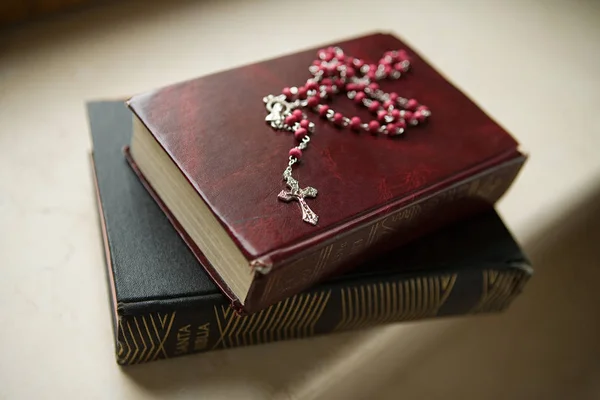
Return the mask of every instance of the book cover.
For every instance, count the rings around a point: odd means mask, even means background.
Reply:
[[[410,320],[422,320],[441,317],[499,312],[505,310],[522,291],[532,272],[528,260],[494,210],[439,230],[402,248],[369,261],[343,275],[332,278],[310,289],[251,315],[241,316],[232,310],[228,299],[210,278],[123,158],[121,149],[131,138],[131,119],[123,102],[89,102],[88,113],[93,143],[93,163],[101,227],[105,248],[108,287],[110,294],[118,363],[124,366],[200,352],[327,334]]]
[[[419,54],[397,38],[387,34],[374,34],[334,44],[350,55],[374,62],[388,50],[405,49],[413,65],[405,77],[394,81],[379,81],[382,90],[417,98],[433,112],[427,123],[409,131],[400,140],[341,131],[322,119],[313,118],[316,132],[295,173],[300,182],[320,189],[318,197],[307,200],[320,219],[316,227],[303,222],[297,205],[278,201],[277,195],[285,186],[282,177],[294,139],[285,133],[275,131],[265,122],[266,110],[262,100],[265,95],[281,93],[282,87],[303,83],[309,77],[308,68],[318,52],[316,48],[183,82],[134,96],[127,102],[134,115],[134,126],[140,126],[151,134],[166,158],[187,181],[195,196],[210,209],[211,217],[243,255],[244,271],[251,275],[247,290],[233,288],[212,257],[188,233],[195,224],[171,211],[179,198],[166,191],[159,193],[147,179],[144,167],[136,163],[134,149],[129,156],[136,171],[196,254],[208,256],[203,263],[215,281],[219,282],[236,308],[248,313],[255,312],[307,288],[329,276],[346,271],[370,257],[416,238],[447,224],[489,208],[512,184],[526,158],[518,149],[518,144],[509,134],[424,60]],[[345,115],[359,114],[366,121],[368,112],[341,96],[332,100],[331,105]]]

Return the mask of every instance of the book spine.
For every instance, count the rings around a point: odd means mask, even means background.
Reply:
[[[163,311],[122,316],[118,318],[116,345],[117,360],[120,365],[138,364],[197,353],[285,340],[291,340],[337,332],[361,329],[403,321],[428,319],[447,316],[499,312],[507,308],[514,298],[519,294],[530,275],[528,268],[522,264],[509,268],[504,265],[485,269],[467,269],[454,272],[443,272],[381,280],[374,279],[342,285],[332,285],[294,296],[251,315],[240,315],[231,308],[223,296],[211,296],[202,307],[191,308],[167,309]]]
[[[340,274],[369,257],[375,256],[433,231],[441,227],[489,208],[508,190],[527,158],[519,157],[478,175],[472,177],[434,195],[394,211],[381,218],[366,224],[357,229],[338,235],[330,241],[325,241],[293,261],[257,278],[250,290],[245,306],[245,312],[250,313],[257,311],[306,289],[334,274]]]

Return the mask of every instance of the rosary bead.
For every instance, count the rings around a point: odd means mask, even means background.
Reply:
[[[339,67],[335,64],[331,64],[327,66],[327,70],[329,74],[330,75],[334,75],[337,71],[337,67]]]
[[[388,135],[395,135],[396,133],[397,126],[395,124],[391,123],[389,124],[387,124],[386,128]]]
[[[364,92],[357,92],[357,93],[354,98],[354,100],[355,102],[360,104],[366,96]]]
[[[353,62],[353,63],[356,67],[360,69],[365,63],[364,60],[360,59],[355,59]]]
[[[296,121],[300,121],[303,117],[303,115],[302,110],[298,109],[297,109],[292,112],[292,115],[295,117]]]
[[[282,94],[288,99],[289,99],[293,96],[292,95],[291,91],[289,87],[285,87],[284,89],[283,87]]]
[[[383,122],[388,114],[385,110],[379,110],[377,113],[377,117],[379,121]]]
[[[306,98],[307,92],[307,91],[306,87],[302,86],[298,88],[298,96],[301,100],[302,99]]]
[[[389,100],[393,102],[396,102],[399,96],[397,93],[393,92],[392,91],[389,95]]]
[[[426,118],[425,117],[421,111],[417,111],[413,114],[413,118],[420,122],[424,122]]]
[[[402,129],[406,128],[406,123],[404,119],[401,119],[395,123],[396,127]]]
[[[398,63],[394,64],[394,69],[398,71],[403,72],[404,70],[404,65],[401,63]]]
[[[298,128],[294,133],[295,138],[299,140],[302,140],[307,134],[307,130],[304,128]]]
[[[389,110],[392,106],[393,108],[394,102],[390,100],[387,100],[383,103],[383,107],[387,110]]]
[[[374,82],[368,85],[369,89],[371,89],[373,91],[377,90],[378,88],[379,90],[379,84],[378,84]]]
[[[398,58],[401,61],[409,60],[409,58],[408,53],[404,50],[399,50],[398,52],[397,50]]]
[[[410,111],[405,111],[403,116],[406,121],[408,121],[412,120],[413,116],[413,113]]]
[[[375,112],[379,109],[380,105],[381,104],[377,101],[372,101],[370,105],[368,107],[369,111],[374,112]]]
[[[307,89],[308,90],[313,90],[317,89],[318,85],[316,82],[311,80],[306,82],[305,86]]]
[[[346,77],[351,78],[355,76],[355,70],[353,68],[349,67],[347,67],[345,73]]]
[[[360,129],[361,121],[359,117],[358,117],[355,116],[350,119],[350,125],[349,123],[350,128],[354,130],[358,130]]]
[[[321,84],[326,86],[334,84],[333,83],[333,82],[331,78],[324,78],[323,80],[322,78]]]
[[[307,106],[312,108],[313,107],[317,106],[319,103],[319,98],[315,96],[312,96],[307,99]]]
[[[300,121],[300,127],[306,129],[308,129],[310,125],[310,124],[309,120],[303,119],[305,120]]]
[[[396,120],[399,118],[400,118],[400,111],[396,109],[394,109],[391,111],[391,115],[395,121]]]
[[[292,126],[297,121],[296,117],[292,114],[291,114],[287,116],[284,121],[288,126]]]
[[[289,155],[298,159],[300,159],[302,156],[302,152],[299,148],[295,147],[289,150]]]
[[[418,104],[417,100],[413,99],[409,99],[406,104],[406,108],[411,110],[415,110],[418,106]]]
[[[339,113],[335,113],[333,117],[333,122],[337,125],[342,125],[343,121],[343,116],[342,114],[338,112]]]
[[[387,65],[385,65],[384,69],[384,73],[387,77],[388,76],[392,73],[393,70],[391,66]]]
[[[353,83],[350,83],[346,84],[346,90],[349,91],[353,91],[357,90],[357,84]]]
[[[369,122],[368,127],[370,133],[375,134],[377,133],[380,127],[379,121],[373,120]]]
[[[327,105],[322,105],[319,110],[319,115],[322,117],[326,117],[327,113],[328,109],[329,111],[329,106]]]

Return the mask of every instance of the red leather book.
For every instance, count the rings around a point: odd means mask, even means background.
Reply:
[[[385,51],[405,49],[411,60],[411,71],[400,79],[380,82],[381,89],[409,98],[415,97],[433,112],[427,123],[409,130],[403,137],[395,139],[341,130],[316,116],[310,116],[316,127],[312,140],[294,174],[301,183],[319,188],[318,197],[307,200],[319,217],[318,225],[307,224],[301,219],[298,205],[278,201],[277,194],[285,187],[282,176],[294,138],[288,133],[273,130],[265,121],[266,113],[263,97],[269,94],[279,94],[284,86],[301,85],[309,76],[308,68],[316,56],[317,48],[175,84],[132,97],[127,103],[135,116],[132,146],[125,151],[132,166],[178,231],[237,310],[243,313],[255,312],[306,289],[326,277],[346,271],[366,258],[414,239],[464,217],[486,210],[504,194],[516,177],[526,158],[510,135],[412,49],[396,37],[386,34],[374,34],[334,44],[353,56],[375,63]],[[338,96],[331,101],[332,107],[346,115],[357,115],[367,121],[369,113],[343,96]]]

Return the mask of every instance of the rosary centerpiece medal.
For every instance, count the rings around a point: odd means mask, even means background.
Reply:
[[[289,190],[282,190],[278,195],[278,199],[286,202],[297,201],[301,208],[303,221],[313,225],[317,224],[319,218],[306,202],[305,198],[316,198],[318,191],[312,187],[301,188],[299,182],[292,177],[292,168],[301,158],[315,130],[315,125],[308,120],[304,110],[311,110],[338,128],[348,128],[357,132],[363,131],[375,135],[385,135],[391,138],[401,136],[409,126],[416,126],[426,121],[431,115],[429,109],[414,99],[403,98],[394,92],[387,93],[380,90],[376,81],[386,79],[398,79],[410,69],[410,62],[404,50],[386,52],[377,64],[367,64],[364,60],[345,55],[340,47],[331,47],[317,51],[318,57],[309,68],[311,76],[302,87],[285,87],[280,95],[269,95],[263,98],[268,114],[265,120],[273,129],[292,132],[298,144],[289,150],[288,164],[283,173],[283,178]],[[325,102],[336,94],[344,94],[358,105],[365,107],[376,117],[365,123],[357,116],[347,117],[333,110]]]

